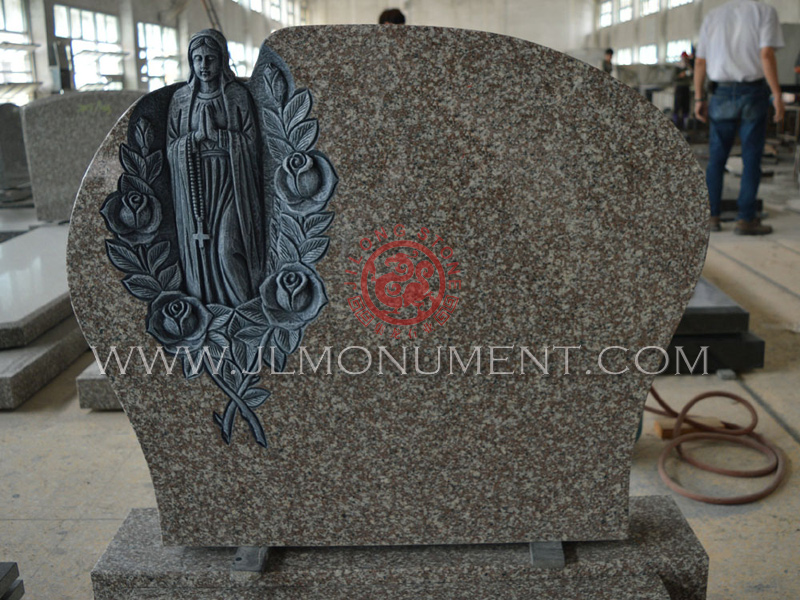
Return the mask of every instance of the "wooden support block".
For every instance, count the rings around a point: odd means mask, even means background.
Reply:
[[[659,417],[654,424],[654,433],[661,439],[673,439],[674,435],[675,418]],[[712,417],[690,417],[695,421],[704,425],[712,427],[722,428],[723,424],[718,418]],[[701,431],[685,421],[681,426],[680,435]]]

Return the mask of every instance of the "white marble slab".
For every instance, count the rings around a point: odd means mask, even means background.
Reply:
[[[38,228],[0,244],[0,348],[23,347],[71,315],[66,270],[66,244],[68,229],[67,225]]]

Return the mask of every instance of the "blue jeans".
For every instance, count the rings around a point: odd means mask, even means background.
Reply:
[[[709,151],[709,162],[706,173],[711,215],[719,217],[721,210],[721,199],[725,166],[738,129],[742,147],[743,171],[738,199],[738,219],[750,221],[756,217],[756,198],[761,176],[761,162],[765,141],[770,92],[769,87],[764,83],[759,85],[736,83],[718,85],[711,99],[709,107],[710,128]]]

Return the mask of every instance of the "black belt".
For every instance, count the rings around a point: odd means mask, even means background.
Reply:
[[[754,81],[724,81],[712,82],[712,85],[717,86],[762,86],[766,84],[766,78],[762,78]]]

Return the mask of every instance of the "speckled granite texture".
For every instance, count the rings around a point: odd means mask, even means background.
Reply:
[[[280,30],[268,40],[291,68],[298,85],[311,88],[321,132],[317,147],[331,159],[339,175],[329,253],[317,266],[331,301],[306,331],[303,344],[315,358],[329,345],[335,353],[350,345],[410,352],[410,373],[347,375],[334,366],[332,374],[265,375],[271,398],[258,410],[270,447],[258,447],[240,422],[231,445],[224,444],[210,414],[224,406],[223,393],[205,377],[191,381],[159,370],[148,376],[138,361],[123,377],[111,366],[111,382],[136,431],[153,477],[165,544],[201,546],[271,545],[282,546],[514,543],[536,540],[621,540],[628,532],[628,482],[633,438],[652,377],[636,373],[632,361],[608,360],[608,370],[630,370],[619,376],[598,374],[597,353],[606,346],[666,346],[699,277],[707,242],[707,207],[704,176],[678,131],[643,97],[587,65],[532,43],[492,34],[435,28],[338,26]],[[388,231],[397,223],[414,233],[424,226],[454,248],[463,275],[458,308],[445,326],[415,340],[382,337],[359,323],[348,306],[351,260],[362,256],[358,241],[382,226]],[[126,137],[127,118],[123,118],[101,147],[85,179],[73,215],[68,251],[70,285],[75,309],[87,339],[105,356],[111,346],[157,348],[157,342],[145,333],[146,305],[127,294],[103,250],[107,232],[98,210],[119,177],[118,147]],[[583,346],[570,354],[570,375],[564,375],[564,350],[553,352],[547,378],[529,370],[522,376],[489,376],[485,357],[482,374],[417,376],[412,368],[414,344],[432,356],[437,346],[454,346],[467,356],[473,346],[528,346],[542,359],[542,346]],[[293,354],[287,369],[297,370],[298,354]],[[651,371],[659,355],[641,363]]]
[[[0,349],[21,347],[26,345],[54,327],[59,323],[72,315],[72,310],[69,295],[66,293],[22,318],[16,321],[0,323]]]
[[[142,95],[138,91],[98,91],[56,95],[34,101],[23,108],[23,128],[35,209],[37,218],[46,221],[68,220],[82,179],[98,147],[121,115]]]
[[[22,404],[60,373],[87,349],[86,342],[74,318],[70,317],[26,346],[19,348],[0,350],[0,409],[13,409]]]
[[[637,497],[631,499],[631,539],[617,542],[566,543],[566,567],[560,571],[532,569],[527,544],[508,545],[359,548],[296,548],[271,550],[265,573],[246,583],[232,583],[230,569],[235,549],[164,548],[159,541],[158,513],[153,509],[133,510],[92,572],[95,600],[172,599],[326,599],[352,598],[421,599],[489,598],[574,600],[647,600],[651,599],[698,600],[704,599],[709,560],[673,500],[667,497]]]
[[[80,407],[85,409],[104,410],[121,410],[122,408],[106,376],[102,373],[96,361],[90,364],[76,379],[76,384],[79,400]]]

